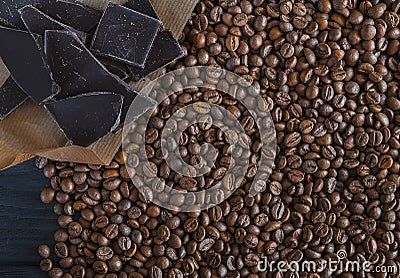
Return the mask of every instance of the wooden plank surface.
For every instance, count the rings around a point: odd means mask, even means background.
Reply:
[[[0,171],[0,277],[15,278],[23,277],[27,278],[48,277],[45,273],[41,272],[38,266],[40,258],[37,254],[37,247],[44,243],[53,245],[53,234],[57,227],[57,219],[52,210],[53,205],[46,205],[41,203],[39,195],[42,188],[50,183],[42,174],[42,171],[36,168],[32,160],[5,171]]]

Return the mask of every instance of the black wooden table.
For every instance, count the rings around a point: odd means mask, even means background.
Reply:
[[[33,161],[29,161],[5,171],[0,171],[0,277],[18,278],[22,277],[26,278],[47,277],[45,273],[41,272],[38,266],[40,258],[37,254],[37,247],[41,244],[45,244],[53,245],[53,234],[57,227],[57,218],[52,209],[53,205],[46,205],[41,203],[40,198],[40,192],[43,187],[48,185],[49,181],[42,175],[42,171],[36,168]]]

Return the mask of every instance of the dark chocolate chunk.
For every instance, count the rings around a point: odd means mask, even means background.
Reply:
[[[102,12],[94,9],[78,1],[70,0],[54,0],[46,7],[42,6],[41,10],[53,18],[59,21],[80,31],[84,32],[88,32],[95,28],[99,22],[102,15]]]
[[[119,77],[120,79],[125,81],[126,80],[130,77],[129,72],[126,65],[120,62],[118,62],[108,58],[100,56],[96,56],[96,58],[100,61],[102,65],[104,65],[107,70],[111,73]]]
[[[14,80],[23,91],[34,100],[39,103],[47,100],[59,92],[60,88],[52,79],[51,73],[44,56],[43,45],[41,45],[42,39],[40,35],[32,35],[27,32],[8,28],[0,26],[0,55],[11,74]]]
[[[29,32],[44,36],[46,30],[64,30],[73,32],[84,42],[86,38],[86,34],[62,23],[57,21],[34,7],[29,5],[24,7],[19,10],[22,19]]]
[[[99,91],[110,91],[124,96],[127,92],[135,94],[128,85],[117,78],[108,71],[73,33],[62,31],[46,31],[45,38],[45,45],[47,58],[55,80],[61,87],[61,93],[55,98],[61,99],[82,94],[80,93]]]
[[[0,18],[0,25],[12,28],[15,28],[15,26],[14,26],[6,20],[2,18]]]
[[[4,25],[22,30],[25,30],[25,26],[23,22],[20,17],[18,10],[27,5],[31,5],[37,7],[46,6],[56,0],[0,0],[0,22]]]
[[[147,15],[156,19],[160,19],[159,18],[150,1],[148,0],[128,0],[123,6],[141,13]]]
[[[82,95],[46,104],[45,106],[58,124],[61,129],[72,144],[87,146],[91,144],[107,134],[115,130],[119,124],[123,97],[112,93],[104,92],[96,92]]]
[[[110,73],[95,57],[73,33],[62,31],[46,31],[45,36],[45,45],[47,57],[55,79],[61,85],[61,92],[55,98],[62,99],[88,92],[104,91],[111,92],[124,96],[124,102],[122,116],[123,121],[131,103],[137,97],[142,97],[131,87],[116,76]],[[149,99],[148,105],[153,105]]]
[[[29,98],[22,90],[14,81],[10,76],[0,89],[0,120],[2,120],[21,105]]]
[[[144,69],[137,67],[132,66],[128,66],[135,80],[139,80],[147,76],[170,63],[183,56],[183,53],[181,48],[171,32],[169,31],[160,31],[157,36],[155,40],[149,55],[147,59],[145,68]]]
[[[122,6],[110,3],[109,4],[100,21],[93,39],[91,48],[99,54],[125,63],[141,67],[144,67],[147,57],[157,33],[161,25],[160,21]]]
[[[104,65],[109,72],[117,76],[122,80],[125,80],[129,78],[129,77],[128,73],[119,67],[115,65],[111,64],[104,64]]]
[[[80,31],[87,32],[93,29],[98,23],[101,17],[102,13],[75,0],[0,0],[0,23],[6,26],[23,30],[25,30],[25,26],[20,17],[18,10],[28,5],[32,5],[55,19]]]

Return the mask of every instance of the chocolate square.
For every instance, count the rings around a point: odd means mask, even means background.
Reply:
[[[133,77],[136,81],[146,77],[161,68],[165,66],[183,56],[183,52],[179,44],[176,40],[173,35],[170,31],[160,31],[157,36],[152,47],[146,62],[146,65],[144,69],[137,67],[132,66],[128,66],[129,71],[131,72]]]
[[[148,55],[157,33],[161,26],[160,21],[125,7],[110,3],[107,8],[98,26],[92,42],[91,49],[101,55],[129,64],[141,67],[144,67]]]

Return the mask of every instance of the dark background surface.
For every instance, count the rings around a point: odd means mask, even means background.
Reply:
[[[40,193],[42,188],[49,185],[49,180],[44,177],[41,170],[37,169],[33,160],[4,171],[0,171],[0,278],[23,278],[49,277],[39,269],[40,256],[37,253],[37,247],[41,244],[49,244],[52,248],[53,242],[53,234],[58,227],[57,222],[57,218],[53,211],[53,205],[42,204],[40,200]]]

